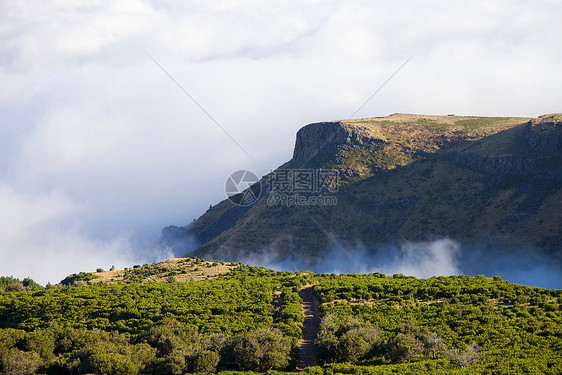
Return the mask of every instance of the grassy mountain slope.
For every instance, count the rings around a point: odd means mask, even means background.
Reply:
[[[339,188],[336,194],[321,193],[337,197],[337,205],[272,205],[267,187],[267,176],[263,181],[261,200],[250,207],[240,207],[227,200],[217,204],[184,230],[198,239],[200,246],[194,254],[224,260],[243,259],[246,255],[266,249],[273,249],[287,255],[303,254],[315,257],[326,249],[332,235],[344,244],[364,243],[368,246],[403,240],[427,240],[446,236],[470,243],[492,238],[501,243],[539,246],[560,257],[562,243],[562,115],[550,115],[536,119],[409,115],[397,114],[389,117],[314,124],[302,128],[298,133],[293,159],[277,169],[334,169],[339,171]]]

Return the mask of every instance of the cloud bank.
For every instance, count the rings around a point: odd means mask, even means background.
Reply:
[[[225,198],[224,181],[232,171],[244,168],[264,173],[290,159],[296,131],[306,123],[347,118],[410,56],[415,57],[357,114],[359,118],[400,113],[534,116],[559,111],[562,77],[559,73],[562,8],[554,1],[473,1],[464,3],[440,1],[351,1],[313,0],[300,2],[270,1],[267,7],[253,1],[173,2],[158,0],[77,1],[33,2],[26,0],[4,0],[0,5],[0,222],[0,274],[34,278],[43,283],[60,281],[59,275],[140,258],[151,259],[155,253],[146,244],[157,239],[162,226],[188,224],[210,205]],[[159,70],[146,54],[153,56],[253,157],[249,158]],[[45,270],[41,265],[57,268],[57,275]]]
[[[422,278],[427,278],[435,276],[468,275],[476,276],[482,274],[488,277],[499,276],[508,281],[520,284],[548,288],[562,288],[562,265],[536,248],[495,247],[493,244],[473,246],[465,245],[447,238],[433,241],[419,242],[405,241],[398,245],[389,245],[345,247],[337,242],[318,258],[308,258],[298,254],[285,255],[271,249],[266,250],[244,257],[241,261],[254,265],[280,270],[298,271],[307,270],[323,273],[383,273],[387,275],[400,274]]]

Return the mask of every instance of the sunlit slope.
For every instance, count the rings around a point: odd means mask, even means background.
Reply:
[[[153,282],[172,281],[176,282],[195,281],[214,279],[223,274],[227,273],[237,266],[230,263],[226,263],[221,261],[207,261],[197,258],[174,258],[150,264],[134,265],[129,268],[105,270],[101,268],[97,268],[96,272],[81,272],[70,275],[60,282],[63,285],[71,285],[102,284],[117,284],[135,282]]]

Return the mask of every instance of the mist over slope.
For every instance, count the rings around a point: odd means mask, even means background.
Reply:
[[[352,274],[381,273],[388,275],[399,274],[421,278],[427,278],[435,276],[472,275],[499,276],[508,281],[519,284],[536,286],[546,288],[562,288],[562,263],[538,248],[504,248],[499,244],[483,244],[467,246],[447,238],[432,241],[412,242],[407,241],[373,247],[362,245],[351,248],[344,248],[337,243],[327,248],[320,257],[305,257],[298,253],[281,255],[279,251],[269,249],[250,253],[241,252],[236,259],[244,263],[280,270],[296,271],[307,270],[319,273]]]
[[[550,262],[554,281],[544,281],[550,286],[557,286],[562,245],[562,115],[546,115],[536,119],[407,115],[398,114],[387,117],[312,124],[304,127],[298,132],[292,159],[245,191],[212,207],[188,227],[168,227],[163,232],[164,241],[183,251],[208,258],[226,260],[245,260],[251,263],[300,269],[316,267],[316,271],[364,272],[371,269],[425,276],[456,273],[518,275],[513,281],[517,282],[527,276],[542,274],[540,270],[544,262]],[[334,172],[338,176],[335,184],[307,191],[298,176],[307,174],[313,179]],[[260,197],[248,205],[244,200],[247,196]],[[350,262],[337,259],[350,253]],[[282,191],[279,182],[280,177],[287,184]],[[509,265],[526,266],[517,270]],[[364,266],[358,271],[355,262]]]

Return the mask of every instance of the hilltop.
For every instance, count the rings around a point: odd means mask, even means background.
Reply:
[[[172,281],[176,282],[197,281],[215,279],[220,275],[225,274],[237,267],[237,265],[220,261],[207,261],[196,258],[173,258],[151,264],[137,265],[121,270],[114,269],[106,271],[99,267],[95,273],[81,272],[70,275],[61,281],[61,285],[81,285],[102,283],[105,284],[118,284],[134,282],[155,282]]]
[[[181,243],[182,239],[196,239],[199,245],[192,255],[221,260],[239,260],[260,251],[271,250],[283,255],[317,258],[327,250],[332,237],[345,246],[360,243],[368,247],[405,240],[422,241],[448,237],[466,243],[495,242],[498,247],[515,245],[540,248],[556,257],[562,256],[562,115],[546,115],[535,119],[510,117],[433,116],[397,114],[386,117],[318,123],[305,126],[298,131],[292,159],[251,187],[262,197],[250,207],[234,204],[236,196],[214,205],[196,221],[186,227],[168,227],[163,232],[163,240],[172,243]],[[339,175],[337,191],[324,190],[318,193],[301,192],[300,196],[336,197],[337,205],[298,205],[279,204],[272,200],[271,184],[281,171],[310,170],[337,171]]]

